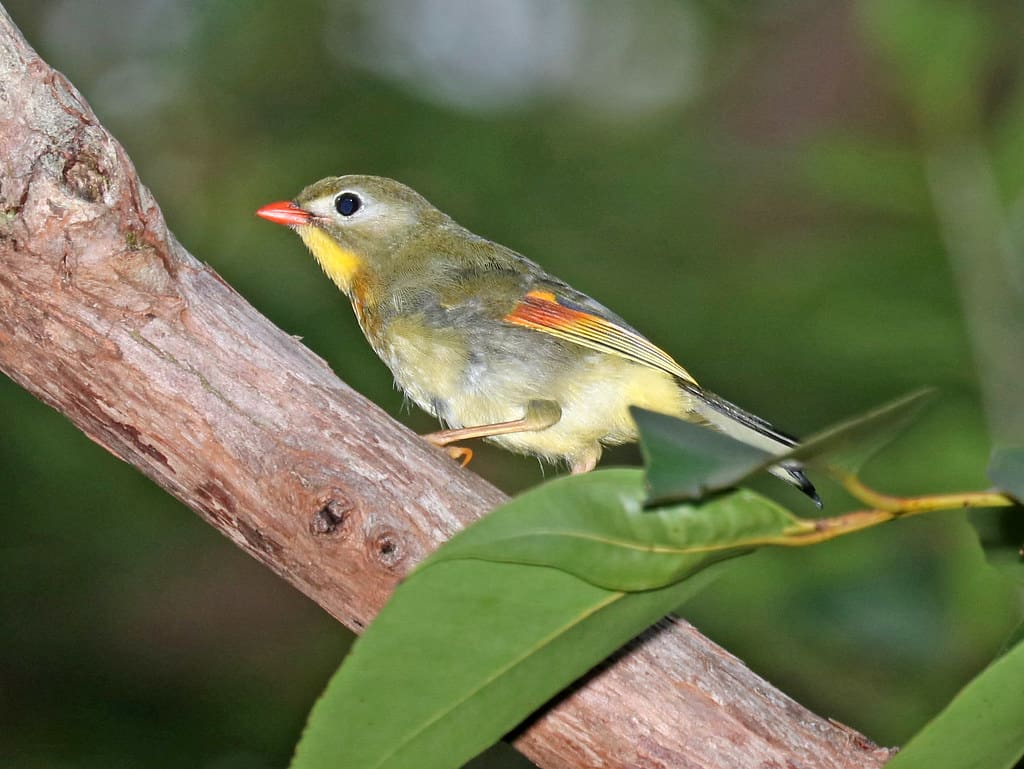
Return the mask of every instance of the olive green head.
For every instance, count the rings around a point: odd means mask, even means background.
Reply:
[[[364,175],[326,177],[308,186],[292,201],[269,204],[258,211],[260,216],[295,229],[328,275],[348,294],[360,273],[376,273],[391,268],[396,255],[417,238],[451,222],[449,218],[412,189],[391,179]]]
[[[347,175],[322,179],[305,188],[294,200],[296,205],[314,215],[313,223],[328,233],[343,245],[368,250],[407,238],[425,224],[438,223],[447,217],[411,188],[389,178],[361,175]]]

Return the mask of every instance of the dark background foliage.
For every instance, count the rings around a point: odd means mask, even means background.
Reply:
[[[942,398],[910,434],[868,469],[867,480],[894,494],[986,487],[984,469],[993,440],[1021,443],[1013,386],[1024,372],[1018,340],[1024,219],[1024,59],[1018,42],[1024,10],[1016,3],[907,0],[819,3],[808,0],[598,0],[338,0],[242,3],[175,0],[16,0],[8,9],[42,56],[69,76],[127,148],[179,239],[284,329],[302,337],[350,384],[420,431],[435,429],[424,415],[406,412],[387,372],[363,342],[347,305],[293,236],[253,217],[253,210],[327,174],[377,173],[404,180],[468,227],[525,253],[614,308],[678,358],[706,385],[800,435],[928,382],[941,387]],[[344,630],[152,485],[5,379],[0,384],[0,761],[22,767],[280,767],[286,763],[307,709],[351,640]],[[788,693],[890,745],[903,741],[995,654],[1021,614],[1021,575],[1012,550],[1024,533],[1010,515],[971,514],[996,568],[989,565],[966,515],[901,523],[803,552],[764,552],[746,559],[684,610],[685,615]],[[483,447],[472,468],[512,492],[542,480],[537,463]],[[842,510],[849,500],[825,482],[828,511]],[[519,760],[499,750],[479,761],[488,767]],[[636,451],[620,450],[607,463],[636,463]]]

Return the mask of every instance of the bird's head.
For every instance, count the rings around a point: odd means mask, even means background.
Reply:
[[[305,188],[294,200],[271,203],[259,209],[257,215],[270,221],[288,226],[296,231],[330,278],[348,295],[354,281],[364,271],[377,272],[388,268],[393,256],[421,233],[450,220],[415,191],[400,183],[387,178],[361,175],[347,175],[322,179]]]

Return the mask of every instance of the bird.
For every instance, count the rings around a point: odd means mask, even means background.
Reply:
[[[565,465],[575,475],[595,468],[605,447],[637,441],[638,431],[629,409],[636,406],[703,425],[773,455],[785,454],[798,444],[793,437],[699,385],[687,370],[618,315],[516,251],[468,231],[410,187],[389,178],[367,175],[343,175],[324,178],[306,187],[293,199],[263,205],[256,215],[295,230],[328,277],[349,298],[361,330],[406,397],[439,420],[444,429],[422,436],[466,465],[473,451],[457,443],[479,437],[510,451]],[[797,461],[782,460],[768,469],[821,505],[814,487]]]

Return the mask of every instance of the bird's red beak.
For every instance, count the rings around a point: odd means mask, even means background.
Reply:
[[[256,213],[260,217],[275,223],[290,226],[309,224],[314,215],[289,201],[282,201],[268,204],[258,209]]]

